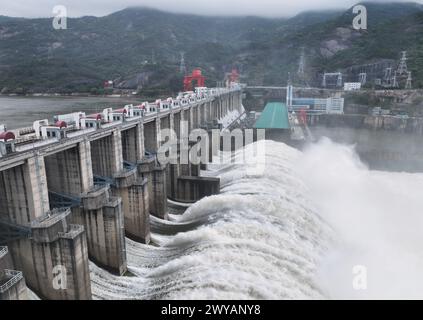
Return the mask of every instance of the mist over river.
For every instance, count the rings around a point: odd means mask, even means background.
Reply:
[[[313,131],[317,141],[300,151],[278,142],[262,141],[244,148],[249,160],[258,146],[265,151],[264,171],[256,170],[255,163],[213,164],[203,174],[221,178],[221,194],[203,199],[182,212],[171,212],[169,222],[152,217],[152,240],[155,246],[141,244],[127,239],[127,251],[130,276],[117,277],[91,263],[90,268],[94,299],[346,299],[423,298],[423,196],[423,174],[401,172],[418,170],[399,158],[387,161],[384,169],[382,160],[372,163],[372,157],[359,159],[366,147],[376,151],[393,148],[393,135],[380,133],[327,128]],[[73,111],[99,111],[112,104],[116,106],[126,104],[121,100],[104,98],[30,98],[0,98],[0,123],[6,123],[12,128],[29,126],[36,119],[51,118],[55,114]],[[357,275],[354,270],[358,265],[366,270],[366,289],[359,290],[353,285]],[[399,134],[398,139],[407,143],[417,155],[420,151],[419,139]],[[404,153],[411,150],[396,142],[395,152]],[[239,151],[236,157],[241,157],[243,151]],[[332,136],[333,141],[323,136]]]
[[[350,145],[354,145],[357,152],[361,160],[367,164],[373,170],[379,170],[403,172],[423,172],[423,136],[416,134],[385,130],[357,129],[342,127],[329,127],[319,126],[310,128],[315,139],[318,140],[323,137],[327,137],[338,143]]]

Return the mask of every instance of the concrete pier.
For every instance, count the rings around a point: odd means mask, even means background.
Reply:
[[[110,190],[108,186],[99,186],[87,193],[82,195],[82,208],[73,210],[73,218],[76,223],[87,226],[87,233],[88,247],[90,259],[100,266],[108,270],[113,273],[121,275],[125,273],[127,269],[127,264],[125,242],[124,236],[125,232],[124,227],[124,220],[122,212],[122,202],[120,198],[110,196]]]
[[[178,178],[177,201],[185,202],[189,202],[193,203],[205,197],[217,194],[220,192],[220,178],[204,177],[182,176]]]
[[[135,164],[144,158],[145,149],[144,144],[144,127],[143,123],[139,123],[138,125],[133,128],[126,130],[122,131],[121,135],[122,139],[122,154],[123,160]]]
[[[0,219],[15,228],[14,237],[10,241],[9,246],[14,266],[24,274],[29,287],[35,290],[39,295],[49,299],[91,299],[91,294],[88,270],[88,259],[84,227],[68,225],[70,209],[63,211],[56,210],[50,211],[50,204],[47,186],[47,173],[43,157],[37,154],[25,161],[17,163],[17,165],[2,171],[0,175],[0,185],[9,187],[0,188]],[[66,276],[69,286],[58,291],[52,287],[52,282],[54,270],[58,265],[66,267]]]
[[[24,278],[22,272],[14,270],[13,264],[7,247],[0,247],[0,300],[28,300],[27,289]]]
[[[160,129],[160,120],[159,122],[157,118],[144,124],[144,140],[145,150],[152,153],[156,153],[159,147],[158,132]]]
[[[119,194],[126,206],[124,218],[125,232],[127,236],[137,241],[148,244],[150,241],[150,227],[149,222],[150,204],[147,179],[137,179],[131,187],[127,188],[122,188]]]
[[[82,300],[91,299],[91,288],[89,279],[88,260],[88,251],[84,227],[80,225],[68,225],[67,220],[70,213],[70,209],[63,209],[49,212],[44,218],[33,221],[30,225],[31,233],[31,239],[24,239],[14,242],[11,247],[14,264],[18,269],[23,271],[28,285],[32,289],[41,297],[46,299],[59,300],[71,299],[72,300]]]
[[[126,259],[125,252],[124,231],[122,226],[123,216],[121,201],[111,197],[110,187],[106,184],[94,184],[94,169],[98,173],[107,175],[123,165],[121,159],[113,148],[120,137],[120,134],[113,134],[103,139],[99,139],[92,142],[84,141],[60,152],[45,156],[45,164],[48,188],[50,193],[71,199],[72,216],[68,219],[73,223],[83,225],[87,232],[89,257],[99,265],[117,274],[123,274],[126,270]],[[51,201],[51,208],[61,208],[63,204],[57,201]],[[106,156],[106,150],[110,151],[109,157]],[[93,156],[93,149],[97,152],[96,156]]]
[[[166,176],[166,167],[163,167],[159,165],[155,166],[151,174],[152,184],[152,199],[153,205],[150,209],[150,213],[155,216],[164,219],[168,219],[167,201]]]
[[[166,173],[166,167],[161,166],[156,160],[155,158],[147,158],[139,163],[138,167],[139,173],[143,179],[147,180],[147,187],[149,204],[148,205],[150,214],[163,219],[167,219],[167,196]]]
[[[2,270],[9,269],[13,269],[13,266],[12,261],[10,255],[8,251],[8,247],[4,246],[0,246],[0,271]]]
[[[0,271],[0,300],[28,300],[27,289],[25,282],[22,272],[13,270],[8,269]]]

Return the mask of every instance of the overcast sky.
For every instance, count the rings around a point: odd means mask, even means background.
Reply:
[[[103,16],[130,6],[146,6],[168,11],[190,13],[208,15],[219,15],[223,14],[230,15],[245,15],[278,16],[282,17],[291,16],[299,12],[306,10],[317,10],[337,8],[347,8],[360,1],[358,0],[0,0],[0,15],[27,17],[45,17],[52,16],[52,10],[55,5],[64,5],[67,9],[68,15],[73,17],[87,15]],[[388,0],[378,0],[378,2],[393,2]],[[407,2],[407,0],[398,0],[397,2]],[[423,2],[423,0],[416,0],[419,2]]]

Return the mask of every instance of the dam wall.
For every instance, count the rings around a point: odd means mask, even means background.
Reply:
[[[219,179],[201,178],[199,167],[184,164],[172,165],[159,162],[158,153],[164,141],[161,133],[167,129],[175,132],[177,138],[194,129],[209,125],[234,110],[242,110],[241,89],[236,86],[231,88],[201,89],[200,92],[183,94],[174,99],[135,106],[131,105],[119,110],[106,110],[100,115],[79,115],[74,122],[57,121],[53,126],[44,120],[33,123],[35,133],[25,136],[16,135],[13,140],[0,142],[7,146],[0,155],[0,239],[8,245],[13,266],[24,273],[22,278],[31,289],[44,299],[65,300],[88,300],[92,298],[89,269],[89,260],[116,275],[124,275],[127,270],[125,236],[146,244],[150,243],[150,214],[162,219],[168,218],[167,198],[176,198],[186,201],[195,201],[219,191]]]

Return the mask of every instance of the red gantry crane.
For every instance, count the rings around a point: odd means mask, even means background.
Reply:
[[[185,76],[184,81],[184,91],[193,91],[193,87],[192,82],[195,81],[197,82],[197,87],[204,87],[205,85],[205,78],[202,74],[202,73],[201,69],[197,68],[195,69],[194,69],[191,75],[189,75]]]

